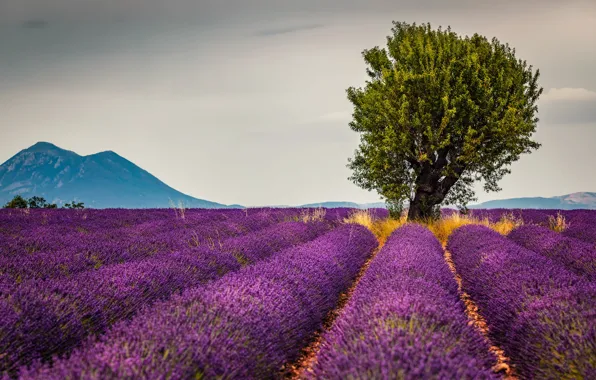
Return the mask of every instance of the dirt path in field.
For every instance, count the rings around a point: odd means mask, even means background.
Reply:
[[[284,376],[288,379],[295,380],[306,378],[309,373],[312,374],[312,368],[315,364],[322,340],[322,335],[332,327],[335,321],[345,307],[347,303],[352,296],[360,280],[370,265],[370,264],[382,247],[381,243],[379,246],[364,263],[351,286],[347,291],[341,294],[336,308],[329,312],[324,322],[322,331],[317,332],[314,337],[312,342],[304,349],[298,360],[288,365],[283,371]]]
[[[493,372],[503,375],[504,379],[509,380],[517,380],[518,378],[515,374],[514,370],[510,365],[510,360],[501,348],[494,344],[488,336],[489,329],[486,321],[483,316],[479,314],[478,307],[468,294],[462,288],[462,280],[457,272],[450,252],[443,247],[445,259],[457,282],[460,297],[464,304],[466,309],[466,313],[470,321],[469,323],[488,341],[490,346],[489,350],[495,354],[497,358],[497,362],[492,368]]]

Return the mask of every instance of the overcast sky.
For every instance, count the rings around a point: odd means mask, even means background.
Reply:
[[[577,191],[596,191],[596,26],[596,1],[583,1],[349,0],[0,0],[0,163],[38,141],[47,141],[84,155],[112,149],[180,191],[202,199],[247,205],[298,204],[327,200],[378,201],[377,194],[365,191],[348,181],[347,160],[358,146],[359,136],[348,127],[352,108],[344,93],[348,86],[362,86],[366,78],[361,50],[384,44],[394,21],[431,22],[433,27],[450,25],[459,35],[478,33],[510,43],[520,57],[541,70],[541,84],[546,91],[540,102],[540,122],[536,138],[544,147],[513,165],[513,174],[502,180],[502,193],[478,193],[480,200],[522,196],[555,196]]]

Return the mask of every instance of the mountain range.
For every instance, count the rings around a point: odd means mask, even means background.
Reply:
[[[469,206],[469,208],[482,208],[486,209],[497,208],[511,208],[546,209],[561,209],[565,210],[578,209],[596,209],[596,192],[577,192],[575,193],[552,197],[528,197],[514,198],[499,200],[492,200],[480,204]]]
[[[106,151],[86,156],[81,156],[74,152],[60,148],[48,142],[41,142],[21,151],[0,166],[0,206],[19,194],[25,197],[42,196],[48,201],[59,206],[72,201],[83,201],[86,207],[99,208],[165,208],[181,203],[190,208],[243,208],[239,205],[226,205],[189,196],[174,189],[143,169],[112,151]],[[548,209],[596,209],[596,193],[580,192],[551,198],[537,197],[515,198],[490,201],[468,207],[472,208],[525,208]],[[385,207],[383,202],[361,204],[352,202],[333,201],[307,204],[297,207],[343,207],[363,209]]]

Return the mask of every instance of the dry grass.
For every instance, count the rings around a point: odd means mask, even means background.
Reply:
[[[399,219],[393,219],[391,218],[374,220],[372,213],[368,210],[357,210],[350,215],[349,217],[344,219],[344,223],[360,224],[366,227],[375,234],[379,242],[379,246],[383,245],[394,230],[406,223],[406,218],[404,215]]]
[[[465,225],[472,224],[478,224],[482,223],[478,220],[464,215],[454,214],[447,217],[436,220],[427,220],[420,223],[424,225],[432,231],[441,243],[445,243],[453,231],[458,228]]]
[[[523,222],[510,214],[505,214],[498,222],[491,222],[487,219],[479,219],[471,216],[454,213],[452,215],[436,220],[421,222],[426,226],[434,233],[443,245],[446,244],[449,237],[453,231],[462,226],[472,224],[484,225],[503,235],[506,235],[518,226],[520,226]]]
[[[522,224],[521,220],[517,219],[511,214],[505,214],[498,222],[491,222],[487,219],[480,219],[465,215],[456,213],[438,220],[430,220],[418,222],[431,230],[443,245],[445,245],[449,237],[454,230],[462,226],[470,224],[477,224],[484,225],[503,235],[507,235],[513,229]],[[351,214],[348,218],[344,219],[344,223],[351,223],[363,225],[376,235],[380,245],[382,246],[393,231],[407,222],[406,214],[399,219],[386,218],[386,219],[374,220],[372,214],[367,210],[358,210]]]
[[[174,209],[177,220],[179,218],[185,220],[185,214],[186,208],[184,203],[181,199],[176,206],[175,202],[171,199],[169,199],[169,201],[170,207]]]
[[[316,208],[318,209],[311,210],[307,209],[303,210],[297,218],[297,221],[300,221],[304,223],[324,221],[324,219],[326,215],[326,209],[322,208]]]
[[[549,228],[554,231],[557,232],[563,232],[569,225],[566,221],[564,216],[559,212],[558,212],[556,217],[552,216],[553,215],[549,216]]]

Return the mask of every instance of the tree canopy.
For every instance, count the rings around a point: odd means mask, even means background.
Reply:
[[[28,199],[28,204],[29,208],[57,208],[57,204],[50,204],[42,197],[34,196]]]
[[[350,87],[347,91],[348,98],[354,106],[351,129],[361,134],[361,144],[347,165],[354,171],[350,179],[367,190],[376,190],[386,201],[391,211],[398,212],[408,203],[410,219],[420,219],[434,216],[441,205],[454,204],[464,208],[471,201],[476,200],[472,184],[482,180],[485,191],[499,191],[498,181],[510,171],[509,166],[523,155],[541,146],[531,138],[537,127],[537,101],[543,90],[538,85],[539,71],[515,56],[515,50],[493,38],[491,42],[485,37],[478,35],[460,37],[449,28],[433,30],[430,24],[419,25],[394,21],[393,34],[387,37],[387,48],[374,47],[363,52],[369,78],[363,88]]]
[[[29,204],[28,205],[28,200],[19,195],[16,195],[15,197],[4,206],[4,208],[28,208]]]

